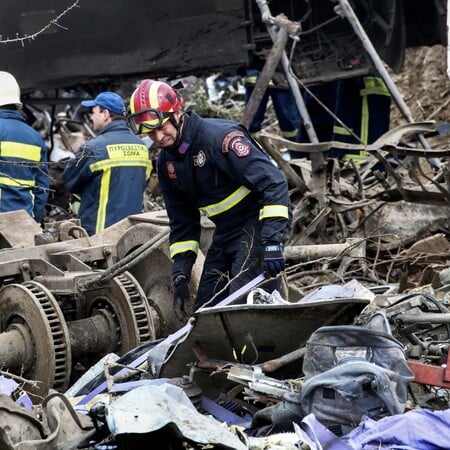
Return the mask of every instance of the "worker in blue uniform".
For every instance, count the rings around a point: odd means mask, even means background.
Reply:
[[[277,72],[269,83],[249,127],[250,134],[255,135],[261,130],[270,97],[282,136],[283,138],[296,142],[300,139],[301,127],[302,122],[294,96],[291,92],[286,80]],[[244,79],[245,93],[245,102],[246,104],[249,100],[261,71],[252,68],[246,70]]]
[[[390,120],[391,96],[382,78],[373,73],[365,76],[361,76],[332,81],[309,87],[310,91],[343,123],[345,127],[323,108],[307,90],[304,95],[305,103],[319,141],[334,141],[365,145],[373,143],[376,139],[389,130]],[[357,163],[367,158],[367,151],[345,150],[333,148],[328,154],[328,158],[336,158],[342,161],[347,161],[351,159]]]
[[[264,271],[268,278],[274,277],[265,288],[270,291],[279,286],[277,276],[283,271],[285,263],[283,249],[288,230],[290,217],[290,201],[285,177],[253,139],[243,126],[231,121],[221,119],[203,118],[193,112],[181,112],[184,100],[178,91],[166,83],[154,80],[143,80],[131,96],[129,124],[136,134],[147,134],[161,150],[158,160],[158,176],[170,222],[170,254],[173,259],[172,273],[174,284],[174,309],[180,319],[190,306],[189,279],[199,249],[200,233],[200,214],[209,217],[216,225],[212,243],[207,253],[194,306],[194,311],[204,305],[213,306]]]
[[[49,179],[47,162],[48,158],[46,144],[39,133],[26,123],[25,119],[20,112],[22,105],[20,97],[20,88],[14,76],[8,72],[0,71],[0,78],[0,212],[7,212],[24,209],[40,224],[42,220],[48,196]]]
[[[131,215],[142,212],[143,202],[143,195],[152,171],[152,164],[149,154],[149,149],[141,139],[130,131],[126,122],[126,109],[123,99],[117,94],[113,92],[101,92],[95,99],[82,101],[82,105],[91,109],[91,119],[94,131],[98,132],[96,137],[86,142],[77,152],[75,158],[69,160],[63,174],[64,183],[69,191],[81,197],[78,215],[82,225],[90,236]]]
[[[335,107],[336,115],[351,131],[337,123],[333,124],[333,134],[332,139],[340,142],[370,144],[383,134],[389,130],[390,119],[391,96],[381,76],[368,75],[340,80],[337,89],[337,98]],[[328,155],[346,161],[352,159],[356,162],[364,161],[367,157],[367,151],[342,151],[334,150]]]

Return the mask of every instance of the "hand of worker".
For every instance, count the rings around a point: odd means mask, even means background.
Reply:
[[[188,320],[189,316],[188,312],[190,303],[189,278],[185,275],[178,275],[174,280],[174,291],[173,304],[174,312],[179,321],[184,322]]]
[[[266,243],[263,247],[263,266],[265,275],[271,277],[276,277],[280,272],[284,270],[285,266],[285,261],[283,253],[283,248],[281,244],[277,243]]]

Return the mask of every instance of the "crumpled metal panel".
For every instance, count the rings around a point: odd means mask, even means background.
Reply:
[[[259,364],[282,356],[297,349],[305,344],[311,333],[321,326],[350,323],[370,301],[366,299],[340,299],[322,301],[319,306],[299,303],[263,305],[235,305],[220,307],[206,308],[195,315],[195,322],[192,330],[176,347],[161,367],[158,376],[171,378],[186,374],[189,370],[188,365],[197,359],[192,350],[195,344],[200,346],[208,358],[248,364]],[[152,364],[154,359],[150,358]]]
[[[200,414],[195,408],[183,390],[176,386],[169,384],[158,386],[144,385],[125,394],[108,406],[106,412],[106,419],[109,430],[114,436],[126,434],[144,434],[159,430],[168,425],[174,426],[185,438],[200,444],[213,444],[238,450],[247,448],[237,437],[214,418]]]

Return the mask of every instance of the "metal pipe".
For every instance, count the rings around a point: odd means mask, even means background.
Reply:
[[[251,94],[244,111],[241,123],[247,128],[249,128],[252,122],[256,112],[267,89],[268,84],[273,76],[285,47],[288,39],[288,35],[285,28],[280,28],[273,46],[267,58],[263,68],[254,86]]]
[[[285,73],[291,92],[293,95],[305,129],[311,143],[315,144],[320,143],[316,133],[297,81],[290,71],[290,66],[286,51],[283,51],[281,58],[281,64]],[[310,187],[311,192],[318,202],[319,207],[323,207],[326,202],[325,196],[326,190],[326,172],[325,170],[327,163],[322,152],[315,151],[310,153],[311,166],[312,170],[312,177]],[[273,25],[270,24],[271,13],[266,0],[255,0],[261,12],[262,19],[266,24],[267,30],[273,42],[276,37],[276,32]]]
[[[282,356],[278,358],[264,362],[264,363],[260,364],[261,368],[264,373],[271,373],[288,364],[292,363],[301,359],[305,356],[306,352],[306,347],[301,347],[296,350]]]
[[[115,351],[120,339],[119,333],[115,328],[112,319],[110,321],[103,311],[99,312],[92,317],[75,321],[67,322],[71,345],[72,357],[73,358],[91,353],[94,354],[106,354]]]
[[[450,324],[450,313],[422,313],[418,314],[400,314],[394,318],[401,323],[413,324],[420,323],[445,324]]]
[[[298,85],[295,79],[291,74],[289,68],[289,60],[284,50],[281,56],[281,64],[286,75],[286,77],[292,93],[294,97],[305,128],[309,138],[312,143],[318,143],[319,141],[308,112],[302,95]],[[262,19],[266,23],[267,29],[272,40],[274,43],[276,41],[277,33],[273,26],[269,22],[269,17],[272,17],[268,4],[266,0],[255,0],[261,12]]]
[[[31,367],[33,356],[28,350],[33,348],[32,339],[27,330],[27,327],[19,324],[15,324],[7,331],[0,333],[0,359],[2,367],[14,373],[27,372]]]
[[[337,257],[347,250],[352,250],[358,248],[364,241],[361,239],[349,239],[346,243],[336,244],[308,245],[286,246],[284,250],[284,254],[287,259],[293,259],[304,260],[317,259],[325,257]],[[357,252],[349,251],[346,256],[364,256],[364,249],[359,249]]]

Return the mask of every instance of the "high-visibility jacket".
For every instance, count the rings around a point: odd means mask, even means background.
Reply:
[[[49,182],[47,160],[47,147],[40,134],[25,122],[24,118],[17,110],[0,110],[0,212],[6,212],[25,209],[37,222],[41,222],[48,196]]]
[[[170,223],[170,256],[175,259],[173,271],[189,274],[199,248],[200,228],[200,214],[204,214],[216,224],[215,236],[221,235],[226,242],[226,236],[256,217],[261,221],[261,242],[282,242],[289,224],[289,214],[290,202],[286,180],[283,174],[272,162],[267,155],[252,139],[244,127],[234,122],[221,119],[202,118],[193,112],[185,114],[180,145],[175,150],[161,150],[158,160],[158,175]]]
[[[140,213],[142,209],[144,192],[151,174],[152,166],[148,148],[140,138],[132,134],[124,120],[115,120],[102,129],[98,135],[80,148],[75,159],[68,160],[67,165],[63,173],[63,180],[70,193],[79,194],[81,198],[78,216],[89,235],[95,234],[130,215]]]

